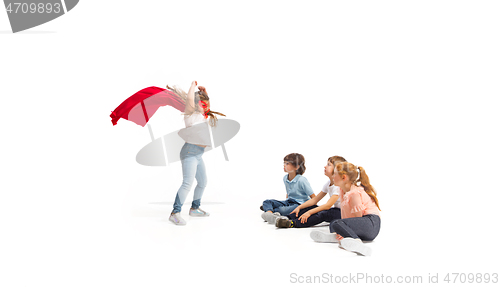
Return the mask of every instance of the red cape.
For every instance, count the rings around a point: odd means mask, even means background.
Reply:
[[[158,109],[161,106],[171,106],[184,113],[185,108],[185,104],[183,100],[173,92],[169,90],[153,86],[141,90],[131,96],[119,105],[110,115],[114,126],[120,118],[124,118],[144,127],[149,120]]]

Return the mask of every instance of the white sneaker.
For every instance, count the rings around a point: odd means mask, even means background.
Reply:
[[[169,220],[173,222],[174,224],[179,225],[186,225],[186,221],[180,216],[180,213],[172,213],[169,218]]]
[[[189,213],[190,216],[199,217],[206,217],[210,215],[208,212],[204,211],[203,210],[199,208],[195,209],[190,208]]]
[[[278,212],[271,213],[269,212],[264,212],[261,216],[264,220],[270,224],[275,224],[276,220],[282,215]]]
[[[371,254],[371,248],[367,246],[358,238],[357,239],[351,238],[345,238],[340,241],[339,247],[340,247],[348,251],[354,252],[360,255],[366,256],[370,256]]]
[[[336,237],[337,234],[335,233],[328,233],[321,231],[315,230],[310,233],[310,236],[314,241],[319,242],[324,242],[337,243],[338,241]]]

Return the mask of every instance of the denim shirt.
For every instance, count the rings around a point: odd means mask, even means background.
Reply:
[[[310,199],[310,195],[314,193],[307,179],[303,176],[299,174],[296,175],[292,181],[288,180],[288,174],[286,174],[283,179],[286,189],[287,195],[288,193],[288,198],[292,198],[301,204]]]

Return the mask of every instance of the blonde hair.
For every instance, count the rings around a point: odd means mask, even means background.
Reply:
[[[216,115],[227,116],[221,113],[209,110],[206,114],[210,117],[210,121],[209,122],[210,126],[216,126],[217,122],[218,119],[217,119]],[[204,89],[195,93],[195,96],[198,96],[199,100],[204,102],[208,102],[210,100],[207,93],[205,89]]]
[[[207,102],[210,100],[207,93],[205,89],[195,92],[195,98],[194,100],[195,106],[191,108],[195,109],[193,110],[197,110],[197,106],[200,100],[201,101]],[[172,88],[167,85],[167,89],[171,90],[173,92],[181,98],[185,104],[186,105],[190,105],[187,100],[187,93],[180,88],[178,88],[175,84]],[[209,123],[211,127],[216,126],[217,120],[217,119],[216,115],[227,116],[223,114],[218,112],[212,111],[208,111],[207,114],[210,118]]]
[[[361,185],[365,191],[371,198],[379,209],[380,211],[379,202],[378,204],[377,194],[375,190],[371,184],[365,170],[361,166],[357,167],[351,163],[345,162],[341,162],[335,166],[340,176],[347,175],[349,178],[351,183],[357,186]],[[359,174],[359,179],[357,178]]]

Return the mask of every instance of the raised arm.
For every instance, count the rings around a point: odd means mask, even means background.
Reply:
[[[187,100],[185,110],[185,114],[191,115],[196,109],[196,107],[194,101],[194,94],[196,89],[197,83],[197,81],[193,81],[191,84],[191,86],[188,91],[187,96]]]

